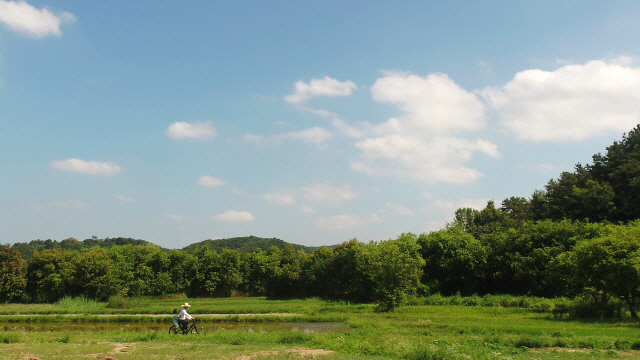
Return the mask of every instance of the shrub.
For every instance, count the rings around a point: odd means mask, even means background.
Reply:
[[[516,341],[515,346],[516,347],[537,348],[539,348],[548,347],[549,345],[545,340],[538,337],[528,336],[524,337],[523,337]]]
[[[22,342],[22,336],[20,333],[14,332],[5,332],[1,334],[0,335],[0,343],[9,344],[14,343],[18,343]]]
[[[77,297],[66,296],[54,303],[54,307],[55,311],[59,312],[74,313],[80,313],[89,312],[97,309],[100,307],[99,302],[81,296]]]
[[[278,342],[282,344],[301,344],[307,342],[310,338],[309,336],[302,333],[290,332],[288,333],[283,333]]]

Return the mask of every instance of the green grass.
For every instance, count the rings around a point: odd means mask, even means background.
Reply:
[[[0,305],[0,341],[0,358],[15,358],[64,359],[85,358],[88,354],[125,359],[157,358],[162,359],[185,359],[238,358],[241,354],[257,359],[282,359],[301,358],[305,349],[321,349],[332,352],[314,357],[328,360],[337,359],[583,359],[640,358],[640,324],[632,320],[612,321],[579,321],[554,318],[552,311],[544,311],[534,306],[538,300],[531,300],[526,307],[477,304],[479,299],[455,300],[459,305],[424,305],[434,299],[414,299],[413,305],[401,307],[392,313],[375,313],[373,304],[354,304],[346,302],[329,302],[318,299],[298,300],[271,300],[263,298],[187,299],[193,305],[191,313],[196,315],[196,309],[201,313],[298,313],[294,318],[275,315],[266,318],[233,316],[226,318],[208,319],[202,323],[211,330],[206,337],[169,335],[166,331],[171,322],[170,311],[186,299],[143,298],[139,304],[128,309],[108,309],[105,303],[93,303],[82,300],[64,301],[51,306],[33,305],[18,308],[14,305]],[[340,321],[344,326],[331,327],[328,331],[305,333],[279,324],[290,321],[299,322]],[[82,316],[44,316],[35,314],[44,309],[53,314],[59,311]],[[133,317],[131,313],[166,314],[166,317]],[[96,315],[118,311],[118,316],[104,318]],[[526,303],[519,299],[504,304]]]

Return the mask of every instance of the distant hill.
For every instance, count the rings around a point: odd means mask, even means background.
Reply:
[[[275,238],[262,238],[254,236],[250,236],[246,237],[240,237],[224,239],[206,240],[186,246],[182,250],[192,254],[197,249],[204,246],[219,253],[225,248],[234,250],[238,250],[242,252],[254,252],[258,247],[265,251],[274,246],[283,249],[288,245],[292,245],[295,250],[302,250],[306,252],[312,252],[318,247],[310,247],[288,243],[282,240]]]
[[[58,248],[78,251],[95,247],[108,248],[115,246],[129,245],[140,246],[159,246],[144,240],[123,237],[100,239],[93,237],[93,238],[80,241],[74,238],[70,238],[59,241],[50,239],[46,240],[33,240],[28,243],[16,243],[12,246],[22,254],[22,258],[29,259],[33,256],[34,251],[39,251]],[[189,245],[180,250],[190,253],[192,253],[197,249],[204,246],[219,253],[226,248],[243,252],[254,252],[258,247],[266,251],[273,246],[283,250],[287,245],[291,245],[296,250],[302,250],[309,253],[313,251],[319,247],[309,247],[295,244],[291,244],[276,238],[264,238],[253,236],[211,240],[206,240]],[[9,245],[0,244],[0,250]],[[165,252],[169,252],[172,250],[160,247]]]
[[[118,237],[114,238],[99,239],[96,237],[80,241],[74,238],[70,238],[59,241],[50,239],[44,240],[33,240],[28,243],[24,242],[20,243],[16,243],[13,245],[14,249],[20,252],[25,259],[30,259],[33,255],[34,251],[40,251],[48,249],[56,249],[56,248],[79,251],[83,249],[87,249],[95,247],[108,248],[115,246],[126,245],[131,245],[142,246],[147,245],[158,246],[144,240],[129,238]],[[164,251],[168,252],[168,249],[160,248]],[[4,246],[0,246],[1,250]]]

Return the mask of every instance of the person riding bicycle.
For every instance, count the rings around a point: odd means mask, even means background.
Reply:
[[[173,323],[175,327],[173,330],[174,333],[177,333],[177,330],[180,326],[178,322],[178,319],[179,315],[177,310],[175,308],[173,311]]]
[[[189,324],[189,320],[193,320],[193,317],[188,314],[187,309],[192,305],[190,305],[186,302],[182,305],[182,309],[178,315],[178,322],[183,332],[185,332],[188,328]]]

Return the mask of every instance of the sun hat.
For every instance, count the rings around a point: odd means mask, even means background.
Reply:
[[[185,304],[182,305],[182,307],[189,307],[192,305],[189,305],[186,301]]]

